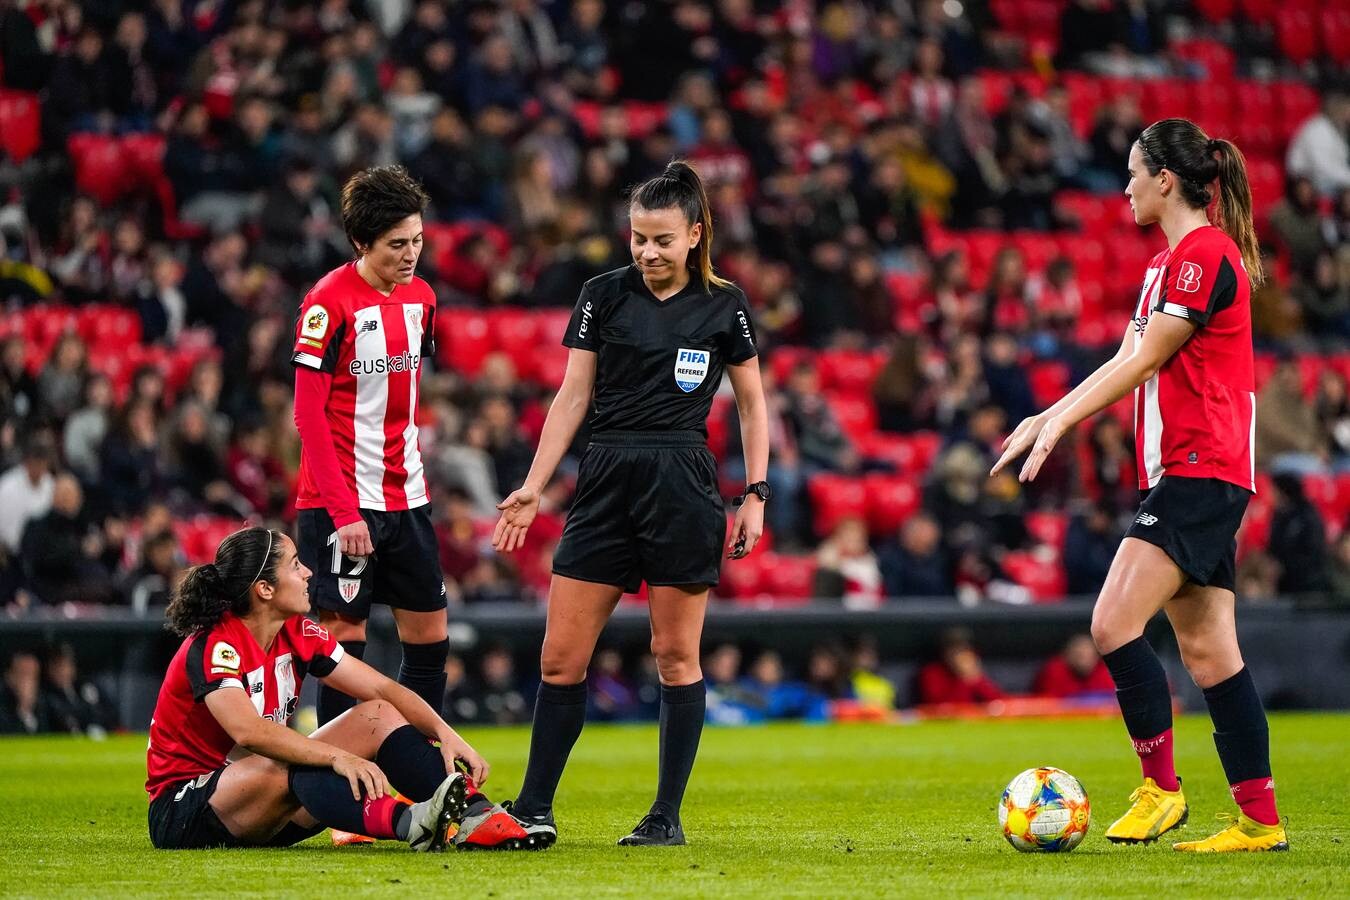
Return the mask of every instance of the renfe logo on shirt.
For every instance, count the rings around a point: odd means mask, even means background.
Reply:
[[[680,348],[677,352],[674,368],[674,374],[677,385],[681,390],[687,393],[696,389],[704,380],[707,374],[709,365],[709,352],[704,350]]]

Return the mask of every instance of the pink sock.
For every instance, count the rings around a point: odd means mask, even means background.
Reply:
[[[367,798],[363,803],[362,812],[364,832],[367,836],[380,839],[396,839],[393,822],[395,814],[399,807],[398,803],[390,794],[375,798]]]
[[[1148,739],[1132,739],[1135,750],[1140,759],[1143,776],[1154,780],[1161,789],[1171,792],[1178,790],[1180,786],[1175,770],[1173,752],[1173,739],[1172,728],[1168,729],[1156,736]]]
[[[1230,792],[1244,814],[1255,821],[1267,825],[1278,825],[1279,821],[1275,799],[1273,777],[1263,777],[1240,782],[1230,785]]]

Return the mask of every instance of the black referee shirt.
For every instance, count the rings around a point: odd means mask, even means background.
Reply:
[[[653,431],[695,430],[706,434],[706,420],[726,365],[740,363],[758,355],[747,299],[739,287],[714,287],[705,293],[695,272],[686,288],[662,302],[650,292],[635,264],[592,278],[584,284],[562,344],[598,353],[591,426],[592,432],[616,430]]]

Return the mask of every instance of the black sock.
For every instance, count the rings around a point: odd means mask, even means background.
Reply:
[[[1245,667],[1225,681],[1203,690],[1214,727],[1214,739],[1229,785],[1271,776],[1268,723],[1262,703],[1249,670]]]
[[[360,834],[365,833],[366,827],[363,811],[364,802],[353,799],[348,780],[330,769],[304,766],[291,766],[288,776],[290,788],[305,810],[323,825],[340,830]]]
[[[441,752],[411,724],[400,727],[389,734],[377,751],[375,762],[384,773],[390,784],[404,796],[416,802],[429,799],[444,780],[447,774]]]
[[[316,708],[319,727],[321,727],[355,706],[357,701],[350,696],[320,682],[318,686]],[[340,642],[346,654],[350,655],[359,660],[363,659],[367,644],[365,640],[360,641],[344,641]]]
[[[1165,671],[1153,648],[1144,637],[1141,636],[1102,657],[1115,683],[1117,697],[1129,735],[1136,740],[1146,740],[1156,737],[1173,726],[1171,698]]]
[[[550,812],[557,787],[571,750],[583,728],[586,714],[587,686],[584,681],[573,685],[555,685],[544,682],[540,684],[535,707],[527,769],[521,790],[515,804],[515,811],[528,816],[539,816]]]
[[[659,732],[659,774],[656,800],[650,810],[652,814],[662,815],[679,824],[681,803],[697,753],[706,712],[706,686],[703,679],[692,684],[681,686],[662,685]]]
[[[433,643],[421,644],[402,643],[403,656],[397,681],[423,698],[438,716],[442,714],[447,677],[445,671],[449,648],[448,638]]]

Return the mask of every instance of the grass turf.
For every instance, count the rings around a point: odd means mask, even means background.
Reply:
[[[102,743],[63,738],[0,740],[0,895],[342,897],[435,891],[437,896],[933,896],[1347,896],[1350,892],[1350,715],[1296,715],[1272,717],[1273,750],[1282,812],[1290,817],[1291,853],[1182,857],[1166,841],[1144,847],[1116,847],[1101,837],[1106,824],[1122,810],[1138,776],[1121,724],[1110,720],[952,722],[898,726],[783,726],[706,730],[684,812],[689,847],[624,850],[613,845],[643,814],[655,784],[656,733],[653,727],[590,727],[575,750],[558,799],[562,843],[545,853],[415,855],[393,842],[365,848],[332,848],[325,834],[292,849],[161,853],[150,848],[145,826],[144,736],[119,737]],[[1020,770],[1037,764],[1059,765],[1081,778],[1093,802],[1093,823],[1085,843],[1068,855],[1019,854],[1005,843],[996,825],[995,806],[1003,785]],[[1203,716],[1178,721],[1178,759],[1192,808],[1188,839],[1217,829],[1213,814],[1232,809]],[[524,729],[479,729],[467,735],[495,766],[488,793],[506,798],[519,784],[529,738]]]

